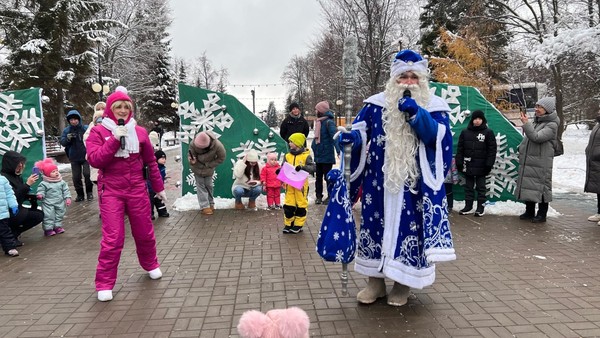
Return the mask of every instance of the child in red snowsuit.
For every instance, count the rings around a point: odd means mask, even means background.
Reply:
[[[272,152],[267,155],[267,163],[262,169],[260,174],[260,178],[262,183],[263,189],[267,195],[267,203],[269,209],[281,209],[280,196],[282,183],[277,177],[277,171],[281,167],[277,160],[277,153]]]

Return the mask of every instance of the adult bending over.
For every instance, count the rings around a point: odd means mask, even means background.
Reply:
[[[124,92],[118,91],[108,96],[105,116],[101,125],[93,128],[87,141],[88,157],[90,164],[100,170],[98,178],[99,204],[102,223],[102,236],[95,281],[99,301],[108,301],[112,299],[112,290],[116,282],[118,266],[125,239],[125,215],[129,218],[132,234],[134,238],[139,262],[142,268],[148,272],[151,279],[158,279],[162,276],[156,252],[156,244],[145,177],[147,175],[157,196],[166,202],[164,187],[155,158],[152,145],[145,129],[136,125],[132,112],[132,101]],[[125,126],[116,125],[120,119],[124,120]],[[121,140],[124,140],[123,148]]]

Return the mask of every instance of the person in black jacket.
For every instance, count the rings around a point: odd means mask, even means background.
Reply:
[[[11,213],[8,223],[17,243],[17,247],[23,245],[18,238],[25,231],[41,223],[44,217],[43,212],[37,209],[37,201],[36,196],[30,193],[30,188],[39,178],[39,174],[33,174],[29,176],[25,182],[23,182],[22,174],[25,168],[26,158],[20,154],[14,151],[7,151],[2,158],[2,165],[1,172],[2,176],[6,177],[12,188],[18,203],[18,212],[16,215]],[[23,201],[29,201],[31,208],[23,207]]]
[[[297,133],[301,133],[308,137],[309,131],[309,125],[305,118],[301,114],[299,105],[295,101],[289,105],[290,114],[283,120],[280,126],[280,136],[287,142],[289,142],[289,138],[292,134]],[[306,144],[303,146],[306,147]]]
[[[70,125],[63,130],[60,141],[62,146],[64,146],[66,154],[71,164],[72,178],[77,195],[75,202],[79,202],[83,201],[85,197],[82,180],[82,173],[85,180],[85,185],[88,201],[93,200],[93,184],[90,178],[90,167],[86,157],[86,149],[83,137],[87,128],[81,122],[81,114],[76,110],[72,110],[67,113],[66,118]]]
[[[494,132],[487,127],[487,122],[483,112],[480,110],[476,110],[472,114],[469,124],[460,134],[457,149],[456,160],[456,164],[458,171],[464,174],[466,179],[465,190],[465,207],[458,213],[462,215],[474,213],[473,207],[474,199],[474,187],[476,187],[477,193],[477,208],[475,211],[475,216],[480,217],[484,215],[484,205],[486,201],[486,177],[493,168],[496,158],[497,147]]]

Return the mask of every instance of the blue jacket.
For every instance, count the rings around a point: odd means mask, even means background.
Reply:
[[[8,219],[10,216],[9,209],[12,208],[18,207],[15,195],[9,182],[6,177],[0,175],[0,219]]]
[[[81,123],[81,117],[80,113],[76,110],[72,110],[68,112],[66,117],[67,121],[74,117],[78,119],[79,123],[75,126],[70,125],[65,128],[62,133],[60,143],[65,149],[66,154],[71,162],[82,162],[86,161],[86,151],[85,144],[83,141],[83,136],[88,126]],[[77,134],[70,141],[67,135],[71,133]]]
[[[335,154],[340,152],[339,146],[336,140],[334,140],[334,136],[337,130],[333,113],[329,111],[325,113],[328,118],[321,121],[320,138],[320,143],[317,144],[315,140],[313,140],[311,146],[314,156],[314,163],[335,163],[336,161]]]

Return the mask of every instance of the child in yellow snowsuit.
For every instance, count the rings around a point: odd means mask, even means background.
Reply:
[[[297,189],[288,184],[285,184],[285,197],[283,209],[284,211],[284,226],[283,233],[292,233],[296,234],[302,231],[307,217],[308,197],[309,184],[307,179],[302,189]],[[310,150],[303,148],[307,137],[301,133],[294,133],[289,138],[289,151],[285,156],[285,161],[295,167],[296,171],[304,170],[311,174],[315,172],[315,164],[310,154]]]

